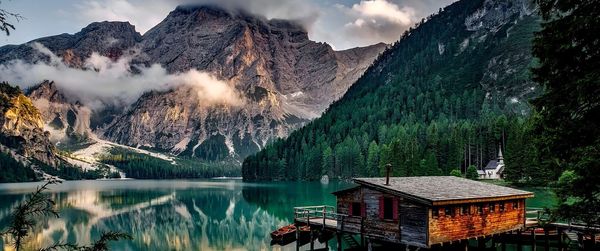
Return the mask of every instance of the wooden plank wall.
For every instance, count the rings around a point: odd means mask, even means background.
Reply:
[[[342,222],[338,220],[338,229],[348,232],[358,233],[363,233],[365,237],[395,243],[403,243],[415,246],[425,247],[427,239],[427,220],[428,212],[427,208],[404,200],[399,197],[395,197],[398,204],[398,216],[396,220],[380,218],[379,200],[382,196],[394,198],[394,196],[364,187],[343,194],[338,194],[337,201],[337,212],[343,214],[349,214],[349,208],[352,202],[360,202],[365,203],[364,216],[364,220],[359,217],[349,217],[344,220],[342,229]],[[401,237],[400,222],[401,218],[404,219]],[[361,219],[363,224],[361,229]]]
[[[416,204],[405,200],[401,203],[400,207],[401,225],[401,237],[402,243],[414,246],[421,247],[427,247],[427,230],[428,225],[427,221],[428,215],[429,210],[425,206]]]
[[[337,213],[341,214],[350,215],[350,211],[349,206],[350,208],[352,202],[362,202],[362,194],[361,189],[355,189],[342,194],[337,195]],[[338,219],[337,224],[337,229],[348,232],[356,233],[360,233],[361,229],[361,217],[354,217],[350,216],[346,218],[345,217],[342,226],[342,221]]]
[[[366,210],[366,216],[364,228],[365,235],[371,238],[382,240],[394,243],[399,243],[400,241],[399,228],[399,220],[380,219],[379,199],[385,195],[378,191],[363,187],[361,189],[363,192],[365,204],[367,205]],[[401,199],[399,197],[397,203],[400,203]],[[386,195],[384,196],[394,197],[390,195]]]
[[[505,208],[504,212],[499,212],[499,202],[496,202],[495,211],[490,213],[488,208],[484,207],[482,214],[477,213],[476,204],[470,204],[470,214],[466,215],[460,215],[460,205],[450,206],[454,212],[454,216],[450,215],[445,215],[444,207],[439,207],[439,216],[435,218],[432,215],[432,209],[429,210],[429,245],[432,245],[446,242],[483,236],[502,233],[512,230],[520,229],[524,225],[525,219],[524,208],[525,206],[524,199],[517,200],[519,209],[514,209],[511,201],[505,201]]]

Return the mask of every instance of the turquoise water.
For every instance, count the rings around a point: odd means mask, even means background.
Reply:
[[[326,185],[316,182],[286,183],[244,183],[239,180],[165,180],[161,181],[141,180],[109,180],[105,181],[69,181],[52,186],[49,193],[56,203],[62,217],[44,219],[38,224],[32,237],[28,241],[28,250],[48,246],[56,242],[74,242],[86,245],[96,239],[102,231],[114,230],[130,233],[134,239],[113,244],[113,250],[296,250],[295,243],[284,247],[271,246],[269,234],[273,229],[290,223],[293,219],[293,206],[324,205],[335,205],[335,198],[331,192],[350,187],[352,183],[342,182],[332,182]],[[41,183],[21,183],[17,184],[0,184],[0,225],[5,226],[9,220],[11,208],[21,201]],[[538,197],[528,201],[528,206],[541,207],[548,204],[552,199],[551,192],[541,189],[533,189]]]

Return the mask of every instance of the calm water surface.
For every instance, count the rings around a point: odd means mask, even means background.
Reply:
[[[49,218],[41,222],[36,228],[34,235],[29,241],[31,245],[28,249],[43,247],[58,242],[75,242],[86,245],[96,239],[102,231],[114,230],[130,233],[135,238],[131,241],[121,241],[112,245],[114,250],[295,250],[294,243],[285,247],[271,246],[269,234],[273,229],[290,223],[293,219],[292,207],[299,206],[328,204],[335,205],[335,198],[330,192],[354,186],[346,182],[331,182],[326,185],[316,182],[286,183],[244,183],[240,180],[107,180],[105,181],[69,181],[51,187],[50,194],[56,202],[61,214],[61,218]],[[0,226],[4,227],[8,223],[11,209],[41,183],[20,183],[18,184],[0,184]],[[549,205],[554,199],[549,191],[535,188],[536,198],[528,201],[528,206],[541,207]]]

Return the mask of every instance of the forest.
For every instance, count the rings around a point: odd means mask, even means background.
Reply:
[[[123,148],[112,148],[109,153],[100,157],[100,162],[107,164],[113,165],[126,174],[128,178],[143,179],[173,179],[182,178],[186,179],[197,178],[207,178],[223,176],[228,176],[230,177],[239,176],[239,168],[232,165],[228,162],[214,162],[200,163],[192,159],[176,158],[172,161],[154,157],[144,154],[139,153]]]
[[[534,63],[530,50],[534,34],[540,27],[540,19],[536,15],[516,20],[512,27],[503,26],[499,31],[482,35],[482,39],[471,39],[482,34],[464,29],[464,19],[482,5],[484,1],[460,1],[429,17],[405,33],[401,39],[379,57],[365,74],[350,89],[340,101],[336,102],[319,118],[284,139],[277,140],[261,152],[247,158],[243,164],[243,176],[245,180],[315,180],[324,175],[336,178],[347,178],[359,176],[381,176],[385,164],[392,163],[393,176],[447,175],[457,169],[464,173],[470,165],[481,169],[490,160],[495,159],[500,147],[505,154],[507,167],[507,179],[522,183],[542,183],[552,178],[535,164],[536,152],[531,141],[531,108],[526,101],[514,102],[516,95],[531,99],[536,93],[523,93],[532,85],[530,68]],[[509,58],[513,67],[493,79],[486,77],[496,70],[481,66],[496,58]]]

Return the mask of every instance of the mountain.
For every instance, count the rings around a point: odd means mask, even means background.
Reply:
[[[60,57],[69,65],[75,67],[81,67],[84,61],[88,58],[95,52],[113,59],[117,59],[141,40],[141,35],[135,31],[135,27],[127,22],[95,22],[82,29],[80,32],[73,34],[64,34],[37,39],[25,44],[19,45],[9,45],[0,47],[0,64],[5,64],[13,60],[19,59],[28,62],[34,62],[47,59],[47,55],[41,54],[31,45],[35,42],[39,43],[43,45],[55,54]]]
[[[78,142],[84,142],[89,139],[92,133],[90,124],[92,111],[83,105],[76,102],[70,102],[68,98],[60,91],[54,82],[46,80],[40,84],[32,88],[27,91],[27,96],[32,99],[34,106],[40,110],[41,116],[45,124],[44,129],[49,132],[49,135],[52,142],[56,142],[59,146],[76,144]]]
[[[344,51],[334,51],[329,45],[311,41],[303,27],[288,21],[280,20],[268,20],[241,12],[235,13],[212,7],[177,7],[165,20],[144,34],[140,46],[142,54],[137,61],[147,65],[160,62],[169,72],[181,72],[192,68],[213,73],[221,79],[229,80],[244,97],[245,105],[240,107],[203,106],[190,89],[180,88],[167,92],[155,92],[145,95],[134,104],[129,112],[118,118],[115,123],[106,128],[104,134],[107,139],[123,144],[148,147],[190,156],[200,156],[204,159],[215,160],[228,153],[243,157],[260,149],[272,139],[286,136],[293,130],[321,114],[331,102],[340,97],[384,48],[384,44]]]
[[[12,87],[6,83],[0,83],[0,110],[1,114],[0,119],[0,145],[3,149],[3,152],[14,150],[13,154],[26,158],[32,158],[51,166],[56,167],[60,161],[57,156],[54,146],[49,140],[43,129],[44,124],[41,115],[30,99],[23,94],[20,89]]]
[[[52,177],[66,179],[95,179],[109,176],[118,177],[116,172],[107,166],[102,166],[82,168],[82,161],[61,154],[49,138],[50,134],[44,127],[44,115],[36,108],[36,104],[17,87],[13,87],[7,83],[0,82],[0,182],[12,182],[35,181]]]
[[[424,20],[403,34],[401,39],[384,52],[340,100],[332,104],[322,116],[293,133],[286,140],[279,140],[258,153],[245,159],[242,172],[245,180],[319,179],[323,174],[332,177],[376,176],[383,174],[384,165],[391,162],[395,176],[433,175],[448,174],[455,169],[465,170],[471,165],[481,168],[491,159],[495,159],[500,146],[506,154],[507,160],[525,151],[529,144],[517,144],[525,137],[522,132],[529,109],[528,101],[539,93],[530,79],[529,69],[534,63],[531,53],[531,42],[535,31],[539,30],[540,20],[536,13],[536,7],[527,0],[463,0],[454,3]],[[507,169],[514,165],[526,165],[517,161],[507,161]]]
[[[328,44],[311,41],[305,29],[294,22],[283,20],[270,20],[240,11],[231,11],[212,6],[180,6],[170,13],[163,21],[141,36],[128,22],[100,22],[91,24],[74,35],[65,34],[38,39],[25,44],[0,47],[0,64],[8,64],[18,59],[31,63],[51,60],[48,55],[34,48],[39,43],[61,58],[70,67],[81,68],[86,60],[95,52],[116,61],[126,56],[131,58],[131,64],[149,67],[158,64],[172,74],[195,70],[209,73],[232,86],[240,95],[240,106],[206,104],[189,86],[182,85],[168,89],[147,92],[129,106],[117,105],[100,109],[86,106],[61,85],[59,80],[49,80],[29,90],[28,93],[40,110],[46,126],[54,142],[61,142],[66,149],[71,144],[92,144],[97,138],[128,146],[139,147],[202,160],[217,161],[226,159],[235,160],[256,152],[274,139],[287,136],[290,132],[317,117],[334,101],[343,95],[350,85],[356,81],[387,45],[381,44],[335,52]],[[136,67],[130,70],[136,74]]]

